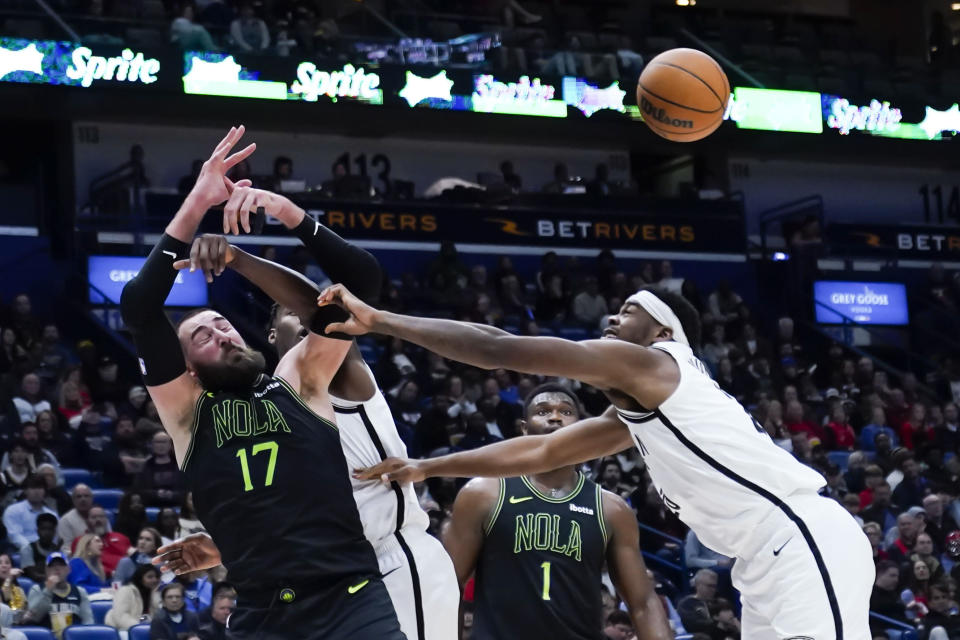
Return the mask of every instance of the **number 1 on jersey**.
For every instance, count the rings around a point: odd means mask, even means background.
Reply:
[[[550,601],[550,577],[551,563],[547,561],[541,564],[543,571],[543,586],[542,599],[546,601]]]
[[[270,441],[254,445],[252,449],[252,457],[263,451],[270,451],[270,456],[264,486],[266,487],[271,486],[274,478],[278,446],[276,442]],[[244,490],[247,492],[252,491],[254,487],[251,479],[246,450],[241,448],[237,453],[238,459],[239,457],[244,481]]]

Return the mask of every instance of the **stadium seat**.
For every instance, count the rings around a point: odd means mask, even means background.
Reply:
[[[104,509],[110,525],[112,527],[114,526],[116,518],[116,509],[111,509],[107,508],[109,509]]]
[[[130,628],[128,631],[129,636],[129,640],[150,640],[150,626],[146,624],[141,624]]]
[[[102,625],[105,623],[105,618],[109,610],[112,608],[113,604],[112,600],[93,600],[90,602],[92,610],[95,624]]]
[[[828,459],[834,464],[835,464],[843,471],[847,470],[850,452],[846,451],[832,451],[827,454]]]
[[[63,633],[62,640],[119,640],[119,635],[117,629],[103,625],[75,625],[66,628]]]
[[[98,505],[106,509],[116,509],[123,494],[123,491],[119,489],[93,489],[94,502]]]
[[[21,632],[26,636],[28,640],[55,640],[55,637],[50,630],[42,627],[30,626],[26,626],[24,627],[17,627],[16,630]]]
[[[14,567],[20,567],[20,555],[17,551],[9,554],[11,559],[11,561]]]
[[[17,579],[19,586],[24,590],[25,594],[29,594],[30,591],[35,584],[31,579],[24,576],[19,576]]]
[[[64,483],[64,487],[68,491],[78,484],[83,483],[92,487],[96,486],[94,474],[90,470],[75,468],[62,468],[61,473]]]
[[[155,523],[160,512],[160,508],[156,507],[146,507],[145,512],[148,522]]]
[[[588,339],[590,337],[590,333],[587,329],[579,327],[561,327],[558,331],[558,336],[570,340],[579,341]]]

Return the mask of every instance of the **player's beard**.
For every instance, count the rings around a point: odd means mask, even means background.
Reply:
[[[248,347],[234,347],[222,360],[215,363],[195,363],[194,368],[198,378],[204,389],[215,393],[222,392],[247,393],[253,386],[259,375],[265,370],[266,364],[264,356],[259,352]]]

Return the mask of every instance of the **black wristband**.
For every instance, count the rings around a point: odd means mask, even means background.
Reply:
[[[164,233],[136,276],[125,285],[121,298],[120,309],[125,325],[131,333],[138,352],[141,372],[148,386],[156,386],[173,380],[186,370],[185,360],[175,331],[163,311],[164,303],[176,279],[177,271],[172,265],[178,260],[189,256],[190,245]]]
[[[331,230],[306,215],[301,223],[291,230],[304,244],[324,272],[333,282],[344,284],[355,296],[368,303],[375,303],[379,296],[382,283],[382,273],[379,263],[373,255],[347,241]]]

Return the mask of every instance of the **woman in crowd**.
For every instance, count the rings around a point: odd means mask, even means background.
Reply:
[[[71,453],[71,444],[69,440],[60,429],[57,420],[52,411],[44,410],[37,415],[36,424],[38,431],[38,438],[40,447],[49,451],[59,460],[68,460]]]
[[[109,586],[106,573],[102,563],[103,540],[98,536],[93,534],[84,534],[77,543],[74,555],[69,564],[70,572],[67,579],[71,584],[84,588],[88,594],[93,594]]]
[[[863,530],[870,542],[875,562],[877,562],[888,559],[888,555],[881,545],[883,541],[883,532],[881,526],[875,522],[866,522],[863,527]]]
[[[162,544],[160,533],[155,528],[147,527],[139,531],[134,552],[129,556],[121,559],[112,577],[113,582],[118,582],[125,585],[132,579],[139,565],[149,565],[157,550]]]
[[[160,573],[157,568],[149,564],[142,564],[136,567],[129,584],[122,586],[116,593],[113,600],[113,606],[107,614],[104,623],[121,631],[127,631],[130,627],[140,624],[150,622],[160,607],[160,597],[157,588],[160,582]]]
[[[47,491],[44,503],[49,507],[55,511],[61,516],[73,508],[72,499],[62,486],[62,481],[55,466],[49,463],[43,463],[37,467],[36,473],[45,479],[47,487]]]
[[[140,493],[134,490],[126,490],[120,500],[113,530],[126,536],[131,540],[137,539],[138,533],[148,525],[144,501]]]
[[[166,507],[161,509],[157,517],[156,528],[161,534],[163,544],[168,544],[180,537],[180,528],[179,517],[175,509],[171,507]]]
[[[0,601],[14,610],[19,610],[25,608],[26,604],[26,597],[24,591],[18,584],[17,579],[23,572],[19,569],[14,567],[11,556],[5,552],[0,555]]]
[[[154,616],[150,626],[150,640],[177,640],[181,635],[199,631],[199,621],[197,615],[185,608],[184,591],[183,585],[178,582],[171,582],[163,587],[161,591],[161,607]]]

